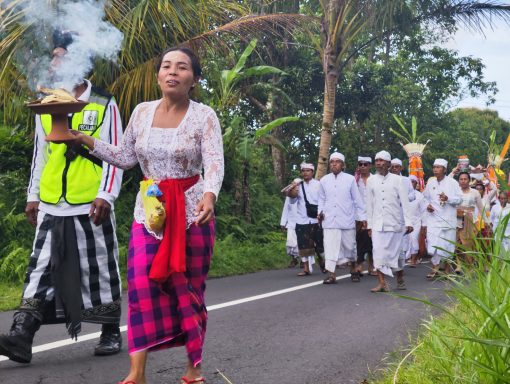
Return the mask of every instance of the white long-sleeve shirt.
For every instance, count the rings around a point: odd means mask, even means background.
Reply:
[[[377,231],[388,231],[399,232],[404,230],[404,226],[412,226],[412,220],[410,214],[408,182],[398,175],[390,173],[384,176],[377,173],[368,179],[367,184],[367,203],[366,207],[367,213],[367,228]],[[404,221],[402,224],[402,217]]]
[[[307,199],[310,204],[318,205],[318,199],[320,186],[320,182],[316,179],[312,179],[308,182],[303,181],[299,186],[298,197],[289,199],[291,204],[297,204],[297,208],[296,223],[301,225],[308,224],[314,224],[318,223],[317,218],[311,218],[307,216],[306,210],[306,206],[303,193],[303,185],[305,190]]]
[[[415,190],[415,200],[410,203],[410,214],[413,225],[414,231],[419,230],[422,225],[422,221],[425,214],[428,203],[424,198],[422,192]]]
[[[429,179],[423,194],[427,204],[432,206],[435,212],[426,212],[426,226],[430,226],[436,228],[445,228],[454,229],[457,225],[457,215],[456,208],[462,201],[462,192],[457,180],[447,176],[439,183],[435,177]],[[443,193],[449,198],[442,207],[440,203],[439,194]]]
[[[340,172],[337,176],[331,173],[325,176],[320,180],[320,184],[318,204],[318,212],[324,214],[324,219],[322,222],[322,227],[328,229],[332,228],[337,229],[354,229],[356,220],[362,221],[366,219],[366,213],[364,203],[353,176],[344,172]]]
[[[286,197],[284,205],[282,212],[280,223],[280,226],[282,226],[288,229],[295,229],[296,219],[297,221],[297,204],[291,204],[290,201],[290,197]]]
[[[400,175],[405,181],[407,184],[408,193],[408,197],[410,202],[413,202],[416,198],[415,190],[410,179],[406,176]]]
[[[40,114],[35,116],[35,130],[34,149],[31,168],[31,173],[27,190],[27,202],[36,202],[41,201],[39,197],[41,176],[48,159],[47,147],[50,143],[45,140],[46,135],[42,126]],[[96,198],[100,198],[106,200],[114,209],[114,202],[119,194],[122,181],[122,170],[103,161],[102,170],[102,176],[100,186]],[[116,145],[120,142],[123,136],[122,124],[118,107],[113,97],[105,110],[103,122],[100,128],[100,139],[111,144]],[[91,204],[72,205],[68,204],[65,200],[61,199],[57,204],[51,204],[40,202],[39,209],[43,212],[56,216],[73,216],[89,213]],[[89,101],[91,95],[92,85],[89,80],[84,80],[87,84],[87,90],[77,99],[81,101]]]
[[[366,208],[366,184],[361,175],[360,175],[358,180],[357,181],[357,186]],[[367,176],[367,181],[372,175],[373,174],[369,174],[368,178]]]

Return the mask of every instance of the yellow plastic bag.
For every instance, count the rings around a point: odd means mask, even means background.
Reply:
[[[145,214],[145,221],[147,225],[151,230],[155,232],[159,232],[163,229],[166,217],[166,214],[164,206],[155,196],[148,196],[147,191],[155,182],[151,179],[146,180],[142,180],[140,183],[140,189],[143,206]]]

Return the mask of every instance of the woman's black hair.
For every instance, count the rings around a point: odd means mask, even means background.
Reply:
[[[162,52],[158,59],[156,63],[156,74],[160,70],[163,60],[164,56],[168,53],[174,51],[178,51],[182,52],[187,55],[190,59],[193,73],[194,77],[201,77],[202,73],[202,70],[199,58],[192,50],[186,47],[180,46],[168,48]]]
[[[470,173],[465,171],[461,171],[458,175],[458,179],[460,180],[461,175],[465,174],[466,176],[467,174],[469,181],[471,178]]]

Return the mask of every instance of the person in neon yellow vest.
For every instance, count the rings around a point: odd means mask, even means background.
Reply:
[[[32,356],[32,345],[34,334],[43,323],[65,322],[70,336],[76,338],[81,329],[82,321],[102,324],[102,334],[94,352],[98,355],[114,354],[120,351],[122,338],[119,330],[121,291],[121,283],[118,265],[118,248],[113,204],[119,193],[122,179],[122,170],[101,161],[77,147],[46,142],[45,138],[51,129],[51,115],[36,115],[35,143],[27,199],[26,214],[29,222],[36,227],[34,246],[30,259],[20,308],[14,315],[12,328],[8,334],[0,336],[0,354],[20,363],[30,363]],[[92,86],[91,81],[83,80],[76,85],[73,91],[75,98],[89,103],[83,111],[69,116],[70,127],[90,136],[116,144],[122,139],[122,125],[115,99],[103,91]],[[54,35],[52,69],[57,71],[66,54],[68,46],[73,43],[73,34],[57,31]]]

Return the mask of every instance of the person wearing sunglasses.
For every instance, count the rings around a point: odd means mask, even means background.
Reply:
[[[363,265],[366,260],[368,264],[368,271],[370,275],[377,276],[377,272],[373,269],[372,244],[371,238],[368,234],[367,228],[362,226],[362,222],[357,218],[356,227],[357,260],[356,272],[362,277]],[[354,176],[356,181],[357,186],[364,204],[366,207],[366,186],[368,179],[372,176],[371,172],[372,166],[372,161],[371,157],[362,155],[363,156],[358,156],[357,168]]]

